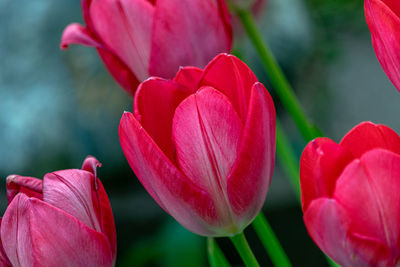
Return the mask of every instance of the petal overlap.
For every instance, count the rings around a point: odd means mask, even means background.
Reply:
[[[265,88],[258,82],[255,76],[245,64],[232,55],[219,54],[202,70],[196,67],[184,67],[180,69],[173,80],[166,80],[151,78],[140,85],[135,97],[134,114],[125,112],[121,120],[119,133],[121,146],[131,167],[143,185],[158,204],[186,228],[200,235],[215,236],[234,235],[241,231],[252,221],[263,205],[273,172],[275,147],[275,112],[272,100]]]

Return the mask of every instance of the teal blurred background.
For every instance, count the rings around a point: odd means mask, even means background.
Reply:
[[[64,52],[59,49],[60,36],[65,26],[71,22],[82,22],[79,0],[18,0],[0,0],[0,117],[0,191],[0,215],[6,209],[5,178],[12,173],[29,176],[43,177],[45,173],[60,169],[79,168],[87,155],[94,155],[104,164],[98,173],[109,195],[116,222],[118,238],[118,255],[117,266],[207,266],[205,239],[192,234],[180,226],[161,209],[144,190],[127,164],[118,141],[118,126],[123,110],[132,110],[132,101],[118,86],[108,74],[94,49],[75,46]],[[399,132],[400,95],[382,71],[373,51],[363,12],[363,1],[357,0],[269,0],[257,14],[259,26],[296,91],[301,103],[312,120],[327,136],[337,141],[349,130],[359,122],[367,120],[385,124]],[[295,266],[326,266],[323,255],[308,236],[302,220],[302,213],[293,190],[282,171],[278,160],[264,208],[265,213],[282,244]],[[254,50],[241,29],[237,27],[235,31],[235,53],[247,62],[260,80],[268,86],[268,80]],[[279,102],[275,101],[277,112],[299,157],[305,144],[293,123]],[[250,226],[245,232],[262,266],[272,266]],[[228,239],[217,239],[220,245],[233,265],[240,266],[241,262]]]

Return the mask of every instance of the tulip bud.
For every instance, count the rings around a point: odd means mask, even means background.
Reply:
[[[21,267],[26,266],[114,266],[116,255],[116,235],[113,217],[109,200],[101,183],[96,176],[96,167],[101,164],[94,157],[89,157],[84,161],[83,170],[74,169],[58,171],[46,174],[43,180],[15,175],[7,176],[7,193],[9,205],[0,223],[1,241],[0,262],[7,266]]]
[[[352,129],[342,140],[339,144],[327,138],[317,138],[309,143],[302,154],[300,164],[300,178],[302,193],[302,204],[304,215],[304,221],[310,235],[318,246],[330,257],[342,266],[397,266],[400,255],[400,247],[399,243],[400,233],[400,137],[392,130],[385,126],[364,122]]]
[[[78,44],[95,47],[112,76],[127,92],[133,96],[138,84],[153,75],[165,78],[172,78],[180,66],[190,65],[199,67],[203,67],[218,53],[230,51],[232,42],[232,31],[229,14],[224,0],[167,0],[159,1],[137,0],[100,0],[94,1],[82,0],[83,17],[86,23],[86,27],[75,23],[68,26],[64,31],[60,47],[64,49],[70,44]]]
[[[383,69],[396,88],[400,91],[400,2],[395,0],[365,0],[364,5],[366,20],[371,33],[372,43],[377,57]]]
[[[230,236],[239,233],[253,220],[263,205],[273,172],[275,152],[275,111],[271,97],[249,68],[237,58],[231,55],[220,54],[207,65],[204,70],[193,67],[182,67],[173,80],[150,78],[140,85],[135,97],[133,114],[126,112],[122,117],[119,130],[121,145],[131,167],[143,185],[160,206],[189,230],[200,235],[213,236]]]

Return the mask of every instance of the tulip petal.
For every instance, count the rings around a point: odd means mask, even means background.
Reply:
[[[135,75],[131,71],[127,65],[126,65],[120,60],[112,53],[105,49],[98,48],[97,50],[103,62],[112,76],[118,83],[122,88],[124,88],[127,93],[133,97],[139,84],[139,82]]]
[[[83,26],[77,23],[72,23],[65,28],[63,34],[62,33],[61,43],[60,45],[61,49],[67,49],[70,44],[80,44],[86,46],[98,47],[102,47],[104,46],[100,43],[94,38],[89,30]]]
[[[8,208],[3,218],[1,230],[1,236],[5,250],[13,266],[91,266],[112,266],[112,259],[110,251],[110,247],[107,239],[104,235],[87,227],[68,214],[42,201],[35,198],[29,198],[23,194],[19,194],[14,199]]]
[[[181,85],[186,87],[190,89],[193,93],[194,92],[199,88],[199,84],[203,71],[202,69],[196,67],[192,67],[190,66],[188,67],[181,67],[174,78],[174,81]]]
[[[171,0],[167,1],[157,1],[154,16],[154,20],[150,61],[149,70],[151,75],[172,79],[180,66],[194,66],[202,68],[217,54],[223,52],[229,52],[231,47],[231,35],[227,26],[226,18],[221,16],[227,14],[223,12],[224,1],[217,0],[204,0],[200,1],[186,0]]]
[[[388,0],[384,1],[380,0],[366,0],[364,6],[367,24],[368,24],[371,34],[372,43],[377,57],[383,69],[396,88],[400,91],[400,33],[400,6],[398,1]]]
[[[172,162],[176,162],[174,149],[171,137],[172,131],[172,121],[176,107],[189,95],[194,92],[185,87],[181,86],[175,82],[170,80],[165,80],[158,78],[150,78],[141,84],[138,89],[135,99],[134,108],[135,108],[134,112],[135,116],[143,127],[164,153]]]
[[[109,239],[111,246],[113,257],[115,261],[116,258],[116,249],[117,245],[116,240],[116,234],[114,220],[112,211],[107,194],[101,182],[97,177],[97,167],[101,167],[102,164],[94,157],[88,156],[84,161],[82,166],[82,170],[90,171],[95,176],[94,183],[94,190],[92,190],[92,197],[94,209],[97,215],[102,231]]]
[[[340,144],[342,146],[349,150],[355,157],[360,157],[366,152],[372,149],[377,148],[381,148],[389,150],[395,153],[400,154],[400,137],[393,130],[386,126],[382,125],[377,125],[370,122],[363,122],[358,125],[345,135]]]
[[[86,171],[75,169],[70,170],[64,170],[46,174],[43,183],[43,199],[45,202],[65,211],[73,216],[90,228],[97,231],[101,232],[102,230],[93,204],[92,193],[95,189],[94,182],[95,176],[91,173]]]
[[[317,138],[309,143],[303,151],[300,162],[300,178],[302,205],[303,211],[305,211],[312,200],[322,197],[332,197],[336,182],[345,167],[354,157],[348,150],[328,138]]]
[[[95,157],[91,156],[87,156],[84,161],[82,165],[81,169],[92,173],[95,176],[93,177],[97,177],[97,168],[102,166],[102,165]]]
[[[275,151],[275,111],[273,102],[268,92],[262,84],[257,83],[252,87],[248,112],[238,153],[236,160],[228,178],[228,194],[232,209],[239,219],[239,222],[250,223],[260,210],[264,202],[271,180],[274,167]]]
[[[7,184],[6,186],[7,190],[7,197],[8,203],[12,203],[11,202],[16,195],[21,192],[25,194],[30,197],[35,197],[39,199],[42,199],[42,181],[43,180],[32,177],[27,177],[16,175],[11,175],[6,178]]]
[[[393,258],[397,259],[400,255],[398,247],[398,241],[400,234],[400,196],[394,188],[400,188],[400,155],[394,153],[390,151],[381,149],[375,149],[366,153],[359,159],[355,160],[346,167],[337,182],[334,197],[344,206],[348,213],[352,215],[351,232],[377,239],[386,244],[393,254]]]
[[[4,250],[3,243],[0,235],[0,266],[7,267],[12,267],[12,266]],[[1,227],[2,219],[0,216],[0,229],[1,231]]]
[[[213,59],[206,67],[204,70],[202,79],[200,83],[201,86],[211,86],[223,93],[228,97],[244,123],[247,116],[247,111],[252,87],[257,80],[254,74],[245,63],[244,63],[235,56],[226,54],[220,54]]]
[[[148,1],[138,0],[92,0],[90,8],[90,16],[93,23],[94,31],[102,40],[110,51],[118,57],[124,64],[128,66],[140,82],[149,76],[148,70],[150,55],[152,24],[154,8]]]
[[[92,19],[91,21],[90,12],[90,6],[93,1],[94,0],[81,0],[81,6],[84,20],[88,28],[93,28]]]
[[[310,235],[315,242],[326,254],[342,266],[346,267],[355,266],[378,266],[372,262],[377,261],[381,254],[387,252],[385,246],[376,240],[364,238],[363,236],[353,236],[349,231],[349,226],[351,223],[351,219],[349,215],[343,207],[338,202],[333,199],[325,198],[319,198],[311,202],[304,214],[304,221]]]
[[[128,161],[131,167],[145,188],[161,207],[165,210],[186,228],[200,235],[211,235],[215,234],[215,228],[208,226],[219,222],[218,217],[216,213],[213,201],[208,193],[182,174],[172,163],[160,149],[132,114],[125,112],[120,123],[119,133],[121,146]]]
[[[235,220],[231,211],[227,193],[227,178],[229,173],[236,158],[243,127],[241,121],[229,100],[221,93],[210,87],[203,87],[197,93],[190,96],[183,101],[176,109],[173,121],[172,134],[176,149],[177,158],[180,169],[195,183],[208,191],[213,199],[222,220],[227,220],[223,223],[226,225]]]

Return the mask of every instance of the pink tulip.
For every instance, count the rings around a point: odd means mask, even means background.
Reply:
[[[113,217],[110,204],[105,191],[100,181],[96,176],[96,167],[102,166],[94,157],[88,157],[84,162],[81,170],[76,169],[57,171],[45,175],[43,180],[35,178],[13,175],[7,176],[7,194],[9,205],[1,222],[1,239],[0,262],[1,266],[39,266],[113,266],[116,258],[116,235]]]
[[[263,205],[270,183],[274,165],[275,141],[275,111],[271,97],[249,68],[233,55],[220,54],[207,65],[204,70],[193,67],[181,68],[173,80],[150,78],[140,85],[135,97],[133,114],[125,112],[121,120],[119,132],[121,145],[130,165],[143,185],[160,206],[185,227],[196,234],[210,236],[229,236],[240,232],[253,220]]]
[[[394,0],[365,0],[364,4],[366,20],[371,33],[372,43],[377,57],[382,67],[396,88],[400,91],[400,1]]]
[[[74,23],[69,25],[64,31],[61,43],[61,48],[67,48],[69,44],[78,44],[96,47],[99,54],[112,76],[127,92],[133,96],[139,83],[151,75],[167,78],[172,78],[180,66],[190,65],[200,67],[204,67],[217,53],[230,51],[232,40],[232,33],[229,14],[224,0],[165,0],[161,1],[151,0],[82,0],[83,16],[87,27]]]
[[[342,266],[398,266],[400,257],[400,137],[388,127],[367,122],[363,122],[353,129],[338,144],[327,138],[318,138],[310,142],[302,154],[300,164],[300,179],[302,191],[302,205],[304,213],[304,221],[309,233],[318,246],[330,257]]]

